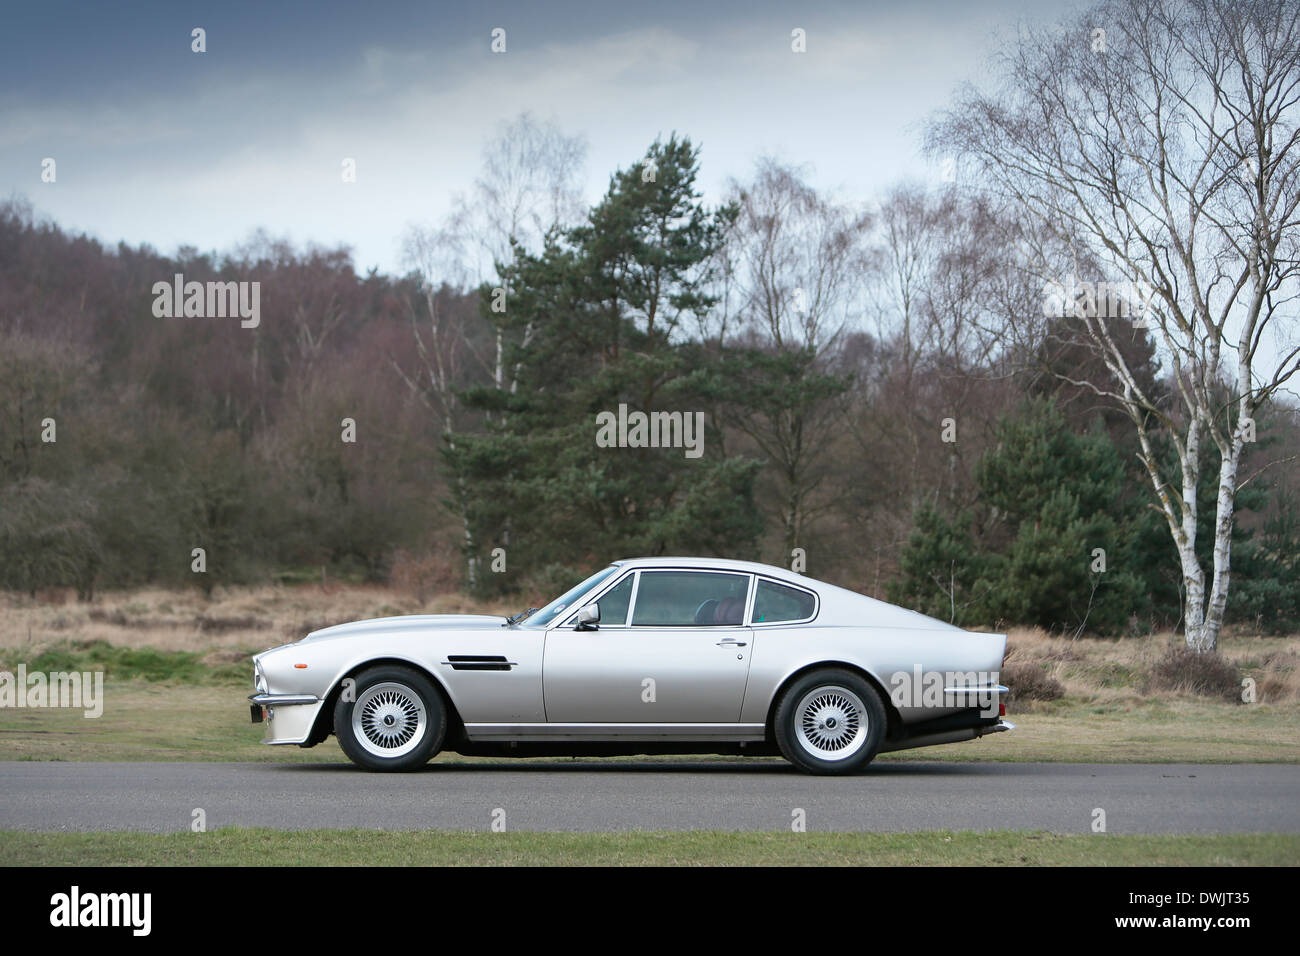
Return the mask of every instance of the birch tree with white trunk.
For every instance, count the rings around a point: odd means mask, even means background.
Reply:
[[[1076,381],[1116,403],[1133,423],[1152,493],[1175,545],[1183,582],[1185,641],[1198,652],[1216,651],[1229,595],[1234,504],[1257,413],[1292,379],[1300,365],[1296,312],[1300,258],[1300,4],[1295,1],[1113,0],[1097,5],[1059,29],[1023,30],[1000,50],[993,69],[999,85],[986,92],[968,86],[926,132],[931,155],[960,157],[959,176],[1002,199],[1024,219],[1024,242],[1006,252],[1044,280],[1044,315],[1055,313],[1105,362],[1106,381]],[[1152,336],[1172,390],[1167,402],[1148,393],[1115,339],[1135,325]],[[1207,447],[1219,460],[1211,562],[1207,568],[1197,550],[1197,496],[1202,450]],[[1116,306],[1145,305],[1132,323],[1114,321]],[[1178,465],[1170,468],[1158,450],[1162,440],[1173,444]]]
[[[439,290],[445,285],[461,290],[503,284],[502,275],[519,248],[537,252],[549,230],[572,222],[582,214],[580,186],[586,151],[584,138],[565,134],[555,122],[539,122],[526,112],[499,126],[496,135],[483,146],[481,171],[469,194],[453,195],[451,211],[439,225],[409,227],[403,241],[403,262],[421,276],[423,315],[411,314],[412,336],[419,365],[418,379],[408,374],[396,360],[392,363],[399,376],[438,418],[448,447],[455,449],[459,394],[475,371],[485,372],[497,387],[515,390],[517,370],[504,367],[506,325],[494,322],[490,355],[474,348],[475,336],[439,305]],[[463,507],[461,516],[467,560],[467,582],[472,590],[479,579],[473,534]],[[457,500],[464,502],[464,487],[455,488]],[[524,345],[531,332],[524,330]]]
[[[456,257],[455,274],[439,277],[447,281],[503,288],[507,304],[510,292],[503,277],[516,256],[516,249],[538,254],[549,231],[577,223],[585,213],[581,190],[587,147],[583,136],[566,134],[555,121],[539,121],[527,112],[499,125],[496,134],[483,146],[481,171],[469,193],[455,194],[450,214],[435,232],[441,245]],[[505,368],[506,323],[496,322],[494,330],[494,352],[487,362],[496,388],[515,391],[517,370]],[[525,345],[533,330],[524,329]]]

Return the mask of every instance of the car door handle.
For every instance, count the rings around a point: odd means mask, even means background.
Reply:
[[[716,643],[716,646],[733,646],[740,647],[747,646],[747,642],[734,640],[735,639],[725,639]]]

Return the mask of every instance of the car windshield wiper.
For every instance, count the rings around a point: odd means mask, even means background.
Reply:
[[[535,612],[540,608],[532,607],[512,617],[507,617],[506,626],[510,626],[526,618]]]

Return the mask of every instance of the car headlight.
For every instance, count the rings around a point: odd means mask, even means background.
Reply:
[[[260,664],[255,666],[255,688],[258,693],[267,693],[268,687],[264,674],[261,672]]]

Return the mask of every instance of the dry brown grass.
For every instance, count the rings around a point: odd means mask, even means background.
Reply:
[[[63,595],[43,595],[35,601],[26,595],[0,591],[0,649],[21,648],[37,653],[41,648],[69,640],[104,640],[114,645],[211,654],[263,649],[300,638],[313,629],[332,624],[390,615],[428,613],[516,613],[520,608],[489,602],[477,602],[456,593],[419,600],[407,592],[376,586],[333,584],[219,589],[209,601],[199,591],[150,588],[103,594],[90,603],[66,601]]]
[[[1152,688],[1149,676],[1170,650],[1185,647],[1183,636],[1167,632],[1138,637],[1109,639],[1056,637],[1036,628],[1014,628],[1008,631],[1007,665],[1033,664],[1064,686],[1066,700],[1111,705],[1137,705],[1154,700],[1174,700],[1191,695],[1184,691]],[[1273,637],[1232,631],[1221,638],[1220,654],[1240,668],[1241,676],[1255,679],[1257,702],[1283,704],[1300,702],[1300,638],[1295,636]],[[1033,710],[1035,705],[1028,701],[1020,709]]]
[[[209,601],[199,591],[150,588],[104,594],[91,603],[79,603],[60,591],[32,599],[24,594],[0,593],[0,650],[18,648],[31,653],[64,641],[103,640],[118,646],[201,652],[211,661],[231,660],[233,654],[257,651],[301,637],[310,630],[330,624],[397,614],[430,613],[513,613],[521,609],[509,603],[477,601],[452,591],[421,600],[416,593],[424,587],[407,589],[331,583],[306,585],[219,589]],[[1167,632],[1144,637],[1111,639],[1060,637],[1032,627],[1009,630],[1006,664],[1039,667],[1047,679],[1059,681],[1065,692],[1060,702],[1020,701],[1016,707],[1023,712],[1067,702],[1128,709],[1156,699],[1171,701],[1188,695],[1180,691],[1148,689],[1150,672],[1171,647],[1182,647],[1182,637]],[[1243,676],[1255,679],[1258,702],[1280,704],[1300,703],[1300,637],[1266,637],[1231,632],[1222,640],[1221,653],[1240,667]]]
[[[219,591],[210,602],[197,592],[147,589],[105,595],[90,604],[46,602],[0,593],[0,658],[31,660],[43,651],[78,642],[99,639],[117,647],[197,652],[213,671],[212,680],[184,687],[185,708],[176,709],[177,687],[165,680],[115,679],[103,719],[88,721],[69,709],[0,710],[0,759],[129,760],[183,759],[344,761],[336,744],[310,750],[261,747],[259,729],[247,722],[247,654],[300,637],[314,626],[392,614],[428,612],[514,613],[519,607],[478,603],[455,594],[423,601],[392,587],[298,585]],[[1182,639],[1169,633],[1140,638],[1072,640],[1029,629],[1010,632],[1007,664],[1038,670],[1064,687],[1060,700],[1016,700],[1009,713],[1018,730],[959,746],[890,753],[885,760],[1013,760],[1096,762],[1300,762],[1300,637],[1269,638],[1229,633],[1222,652],[1257,682],[1258,704],[1249,706],[1174,690],[1148,691],[1151,667]],[[159,714],[165,713],[171,733],[159,738]],[[470,759],[444,754],[439,760]]]

